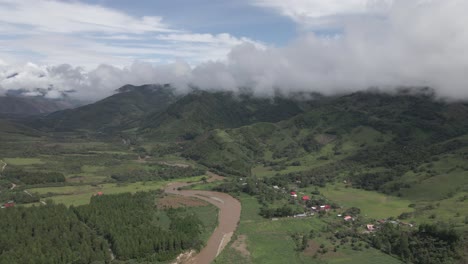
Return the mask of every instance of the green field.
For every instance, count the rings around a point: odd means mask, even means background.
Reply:
[[[345,208],[356,207],[361,209],[361,214],[367,218],[380,219],[391,217],[397,217],[404,212],[411,212],[414,210],[408,207],[411,203],[411,201],[375,192],[352,188],[345,188],[344,184],[335,184],[333,185],[329,185],[324,188],[319,188],[321,193],[330,200],[336,202]]]
[[[43,164],[46,163],[39,158],[5,158],[4,160],[7,164],[12,165],[22,166],[33,165]]]
[[[302,218],[282,218],[275,221],[263,218],[258,214],[260,206],[255,198],[247,195],[241,195],[240,200],[242,204],[241,220],[236,235],[239,236],[246,236],[246,240],[247,248],[250,253],[248,257],[242,254],[237,250],[232,247],[228,246],[216,260],[216,263],[276,263],[280,264],[285,263],[352,263],[365,263],[372,264],[377,263],[392,264],[401,263],[400,261],[381,252],[372,248],[361,251],[356,251],[349,249],[340,249],[337,254],[318,256],[317,258],[295,251],[295,243],[291,236],[294,232],[307,233],[313,230],[320,233],[326,225],[324,221],[316,217]],[[325,242],[323,238],[316,238],[320,243]]]
[[[51,196],[46,199],[50,199],[57,203],[62,203],[68,206],[73,205],[75,206],[89,203],[91,197],[98,192],[102,192],[105,194],[113,194],[129,192],[134,193],[134,192],[143,191],[158,190],[164,188],[169,182],[182,182],[197,181],[201,180],[202,176],[196,176],[198,177],[183,178],[169,181],[149,182],[121,183],[123,184],[109,183],[94,185],[85,185],[69,186],[57,187],[35,188],[27,189],[32,194],[36,193],[40,195],[44,195],[47,194]]]

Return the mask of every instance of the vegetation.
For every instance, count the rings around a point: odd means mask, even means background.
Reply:
[[[119,260],[160,261],[171,259],[183,250],[192,249],[198,249],[204,244],[201,235],[204,231],[205,226],[196,213],[184,208],[163,210],[158,210],[155,205],[161,192],[139,192],[135,194],[126,193],[117,195],[105,195],[93,197],[89,205],[68,208],[63,205],[55,205],[49,200],[45,206],[26,208],[9,208],[0,211],[0,225],[3,231],[0,240],[0,263],[91,263],[95,261],[110,261],[111,255]],[[213,216],[205,221],[212,222]]]
[[[450,263],[460,258],[459,251],[462,238],[454,229],[449,227],[442,223],[436,224],[426,224],[420,225],[418,229],[410,231],[403,230],[391,224],[384,225],[375,236],[369,237],[372,245],[386,253],[398,256],[403,260],[413,263],[429,264],[436,263]]]
[[[110,255],[108,250],[109,246],[107,241],[99,236],[83,223],[78,218],[73,212],[62,205],[55,205],[51,204],[46,206],[27,208],[11,208],[0,210],[0,225],[2,232],[0,239],[0,263],[86,263],[90,263],[94,261],[110,261]]]
[[[201,221],[194,215],[179,216],[176,211],[170,210],[167,214],[170,220],[170,224],[167,230],[161,227],[158,222],[154,222],[155,206],[155,197],[156,193],[142,192],[134,194],[106,195],[92,197],[90,205],[88,205],[72,208],[81,220],[107,239],[110,243],[113,251],[117,258],[124,260],[133,259],[137,259],[149,261],[158,261],[171,259],[183,250],[192,249],[199,249],[202,243],[199,237],[201,233],[202,227]]]
[[[29,230],[12,241],[31,241],[1,252],[0,258],[4,263],[19,262],[43,262],[48,258],[57,262],[75,262],[110,261],[109,247],[118,261],[152,262],[169,260],[186,249],[200,248],[205,237],[204,228],[189,209],[160,210],[155,207],[159,189],[173,181],[200,181],[208,169],[228,177],[226,181],[218,183],[200,183],[193,188],[226,192],[242,199],[242,218],[236,236],[242,238],[249,253],[229,245],[217,263],[337,263],[341,262],[372,263],[458,263],[467,259],[463,245],[468,236],[468,181],[466,160],[468,156],[468,104],[437,101],[427,89],[421,92],[403,90],[397,94],[361,93],[332,97],[313,96],[316,100],[298,100],[291,98],[260,99],[247,95],[207,92],[195,90],[183,96],[175,95],[170,87],[149,85],[140,87],[126,86],[113,96],[93,104],[40,117],[24,119],[0,119],[0,200],[2,204],[14,202],[15,208],[0,209],[0,216],[6,219],[44,219],[50,213],[61,215],[64,221],[55,224],[61,233],[64,224],[75,228],[63,231],[66,241],[76,238],[75,230],[84,237],[86,249],[77,249],[72,242],[59,244],[54,240],[44,242],[30,235],[31,221],[10,224],[16,228]],[[41,248],[42,244],[58,249],[61,254]],[[42,252],[33,255],[25,251],[28,246]],[[326,204],[331,206],[326,210],[310,210]],[[60,205],[52,205],[51,201],[73,207],[69,209]],[[367,224],[376,226],[376,230],[368,231]],[[83,250],[83,256],[76,255],[76,250]],[[291,196],[291,192],[297,192],[297,198]],[[348,214],[353,220],[343,220]],[[105,195],[92,196],[100,192]]]

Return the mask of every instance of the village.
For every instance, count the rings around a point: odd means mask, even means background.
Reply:
[[[336,214],[336,219],[341,219],[342,223],[355,223],[362,228],[360,233],[365,234],[370,234],[378,231],[383,225],[388,224],[395,226],[400,226],[410,228],[414,228],[413,224],[401,221],[392,217],[387,219],[381,219],[377,220],[365,219],[360,214],[360,209],[354,207],[346,209],[336,204],[330,203],[317,203],[322,199],[312,199],[310,195],[294,190],[289,192],[290,202],[303,206],[305,212],[292,215],[287,217],[302,218],[313,217],[317,215],[322,216],[328,215],[329,216],[334,216],[331,214],[332,210]],[[276,185],[272,188],[279,191],[286,192],[284,188],[280,188]],[[271,221],[277,221],[281,218],[274,217]],[[366,220],[369,221],[362,222]]]

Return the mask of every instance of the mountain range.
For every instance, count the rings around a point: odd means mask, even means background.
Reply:
[[[435,160],[449,159],[462,163],[468,146],[468,104],[463,102],[445,102],[437,99],[429,92],[415,92],[407,89],[393,95],[375,92],[362,92],[338,96],[325,97],[321,96],[283,97],[261,98],[246,94],[235,94],[227,92],[209,92],[195,89],[182,95],[168,85],[152,85],[136,86],[126,85],[116,91],[114,95],[91,104],[22,120],[20,125],[7,124],[10,129],[14,126],[17,130],[26,129],[44,132],[84,132],[109,137],[133,137],[138,142],[162,142],[179,144],[178,153],[223,174],[236,175],[255,175],[260,163],[267,170],[277,170],[281,173],[288,171],[301,171],[330,164],[352,164],[356,171],[379,169],[370,176],[363,176],[371,179],[357,178],[353,180],[355,186],[396,194],[404,192],[406,187],[418,185],[427,180],[426,170],[415,173]],[[428,169],[433,177],[447,177],[447,173]],[[455,176],[458,186],[466,186],[468,180]],[[467,168],[461,167],[448,173],[458,175]],[[352,176],[337,173],[337,177],[348,178]],[[459,154],[449,157],[450,152]]]

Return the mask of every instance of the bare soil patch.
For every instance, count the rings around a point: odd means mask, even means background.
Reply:
[[[319,144],[324,145],[325,145],[335,140],[336,138],[336,136],[335,135],[325,134],[320,134],[316,136],[315,139]]]
[[[239,235],[236,240],[235,240],[231,246],[232,248],[236,250],[244,256],[246,257],[250,257],[250,253],[247,248],[246,239],[247,241],[247,236],[245,235]]]
[[[195,264],[193,257],[196,253],[194,250],[190,250],[192,251],[185,252],[179,255],[173,263],[170,264]]]
[[[162,162],[158,162],[158,164],[163,165],[174,167],[186,168],[191,167],[190,165],[182,163],[178,163]]]
[[[204,206],[208,205],[208,203],[199,199],[191,197],[177,196],[169,195],[171,196],[166,196],[158,201],[157,207],[161,209],[164,208],[170,208],[189,207],[195,207]]]
[[[319,257],[323,258],[327,258],[340,256],[344,255],[338,251],[339,252],[334,252],[332,247],[329,246],[325,247],[327,250],[328,251],[324,254],[319,251],[321,251],[320,244],[313,240],[310,240],[309,239],[307,248],[303,251],[304,255],[309,256],[313,256],[317,254]]]
[[[317,253],[320,248],[320,245],[316,242],[312,240],[310,240],[309,239],[307,248],[304,250],[304,254],[307,256],[313,256]]]

